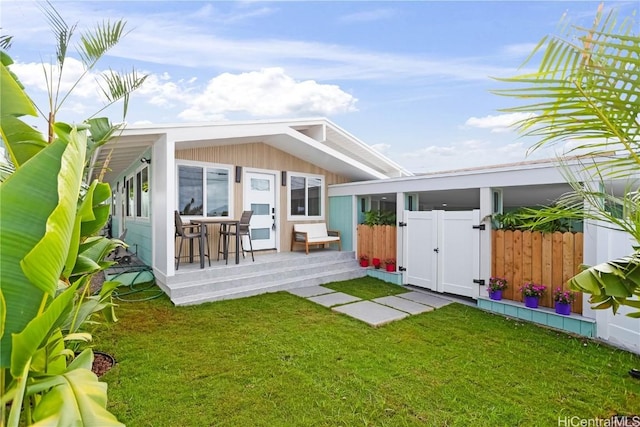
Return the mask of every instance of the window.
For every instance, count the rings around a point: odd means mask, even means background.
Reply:
[[[302,217],[311,218],[319,218],[323,216],[324,184],[324,178],[319,176],[313,176],[297,175],[291,174],[289,181],[289,213],[291,217],[302,218]]]
[[[144,166],[136,175],[136,216],[139,217],[148,218],[149,216],[150,203],[149,196],[149,180],[148,167]]]
[[[203,216],[205,212],[207,217],[221,216],[225,217],[229,216],[230,206],[231,182],[229,178],[231,167],[219,167],[215,166],[207,167],[203,166],[178,164],[178,204],[180,215]]]
[[[126,193],[127,195],[126,214],[127,217],[133,217],[134,213],[135,189],[133,183],[133,176],[126,180]]]
[[[125,184],[126,203],[125,208],[127,217],[148,218],[150,210],[149,173],[149,169],[147,165],[140,169],[132,176],[126,179]]]

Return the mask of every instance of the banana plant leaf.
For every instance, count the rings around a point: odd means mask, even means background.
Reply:
[[[35,155],[47,145],[41,134],[19,120],[18,117],[26,115],[37,116],[37,112],[31,100],[26,94],[14,74],[10,72],[5,65],[6,60],[0,66],[0,86],[2,90],[2,96],[0,96],[0,107],[1,135],[13,164],[18,167]]]
[[[20,167],[0,185],[0,236],[0,276],[1,290],[6,306],[6,315],[0,328],[4,331],[0,343],[0,367],[9,367],[12,346],[11,334],[18,333],[35,317],[46,295],[53,297],[70,247],[74,247],[71,237],[77,227],[75,219],[85,148],[84,138],[74,131],[69,138],[69,145],[58,139],[29,160],[30,167]],[[6,123],[2,120],[3,129]]]
[[[107,385],[98,381],[96,375],[91,372],[91,366],[93,359],[93,354],[90,349],[86,349],[69,365],[67,370],[64,374],[36,379],[35,383],[27,388],[27,395],[47,391],[34,409],[33,416],[35,422],[32,426],[70,425],[105,426],[125,426],[106,410],[107,398]]]

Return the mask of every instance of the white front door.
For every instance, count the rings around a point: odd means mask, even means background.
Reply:
[[[276,190],[275,186],[276,182],[276,178],[275,173],[269,173],[247,172],[244,178],[244,210],[252,210],[253,213],[250,224],[250,228],[253,250],[272,249],[276,249],[276,235],[278,227],[276,219]]]

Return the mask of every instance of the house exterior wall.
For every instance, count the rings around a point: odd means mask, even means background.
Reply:
[[[147,265],[152,265],[152,256],[153,258],[152,244],[153,196],[153,192],[149,190],[149,214],[146,218],[127,216],[122,215],[123,204],[127,203],[125,190],[123,184],[124,180],[129,177],[135,177],[136,173],[144,166],[139,159],[135,160],[123,174],[119,175],[116,181],[110,183],[112,194],[115,194],[115,213],[112,218],[112,234],[114,238],[119,238],[121,230],[126,230],[125,242],[130,246],[128,250],[133,253],[136,253],[138,258]],[[149,185],[152,186],[151,177],[153,173],[152,165],[148,165],[149,179]],[[151,150],[147,150],[142,157],[149,157]]]
[[[625,315],[634,309],[622,305],[615,316],[610,309],[602,310],[592,310],[586,297],[583,302],[583,316],[595,319],[597,326],[597,337],[634,352],[640,354],[640,319],[635,319]],[[589,221],[585,223],[584,240],[584,261],[586,265],[594,265],[632,254],[634,241],[630,235],[624,231],[611,229],[611,225]]]
[[[277,183],[277,205],[279,205],[279,218],[280,231],[279,235],[280,243],[280,251],[289,252],[293,224],[297,222],[307,222],[303,219],[294,221],[289,221],[287,213],[287,203],[288,187],[280,184],[280,171],[286,171],[288,176],[291,172],[324,176],[324,221],[328,221],[329,209],[328,185],[349,182],[346,177],[328,171],[261,142],[254,143],[181,149],[176,150],[175,156],[176,160],[185,160],[219,164],[224,164],[243,167],[243,170],[267,170],[276,171]],[[234,216],[238,217],[243,209],[243,183],[233,182],[233,208]]]
[[[328,229],[340,231],[342,250],[350,251],[354,250],[355,245],[354,244],[354,197],[348,196],[340,196],[336,197],[330,197],[329,200]]]

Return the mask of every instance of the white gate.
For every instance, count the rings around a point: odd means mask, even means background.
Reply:
[[[480,214],[478,209],[471,211],[405,211],[404,217],[406,225],[403,229],[405,243],[403,257],[406,270],[404,283],[427,288],[434,291],[477,298],[479,294],[479,285],[473,281],[480,278],[480,230],[474,227],[480,225]]]

